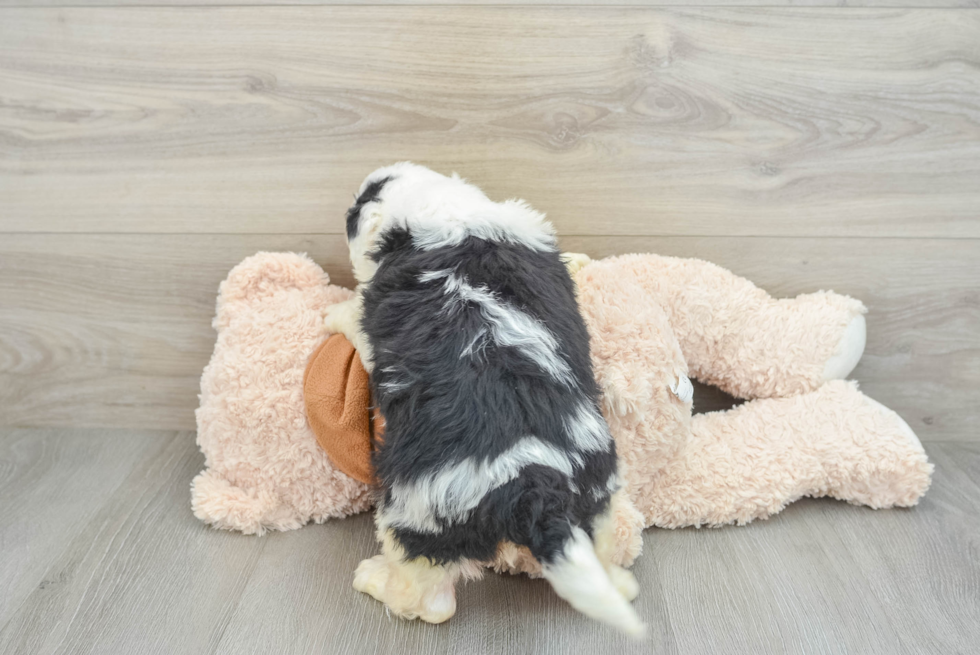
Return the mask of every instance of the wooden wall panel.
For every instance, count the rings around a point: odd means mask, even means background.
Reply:
[[[363,175],[380,164],[408,158],[473,178],[494,197],[522,196],[549,214],[564,234],[980,237],[980,11],[886,9],[709,9],[324,6],[310,7],[6,9],[0,21],[0,195],[3,199],[0,231],[167,233],[340,233],[342,212]]]
[[[329,235],[41,235],[5,235],[0,250],[0,425],[99,426],[193,429],[199,377],[213,347],[215,335],[210,326],[218,284],[236,262],[259,250],[307,251],[341,284],[351,284],[343,238]],[[868,350],[855,375],[869,395],[899,411],[925,440],[980,439],[975,426],[980,420],[980,241],[969,240],[726,238],[658,237],[566,237],[562,247],[600,257],[629,251],[653,251],[668,255],[701,257],[728,267],[782,298],[827,287],[862,298],[870,307]],[[709,394],[705,401],[713,408],[720,401]]]
[[[218,282],[237,261],[259,249],[309,250],[341,284],[351,282],[341,235],[343,211],[364,173],[392,160],[410,159],[469,176],[496,198],[523,196],[556,222],[566,247],[604,256],[633,250],[701,257],[729,267],[781,296],[828,286],[861,297],[871,306],[869,348],[857,375],[871,395],[901,411],[926,439],[976,438],[980,333],[978,306],[980,230],[980,11],[939,9],[322,6],[138,7],[14,8],[0,0],[0,425],[192,427],[198,377],[215,341],[209,326]],[[724,402],[708,393],[701,407]]]

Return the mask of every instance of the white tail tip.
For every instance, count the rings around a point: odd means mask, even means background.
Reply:
[[[616,589],[595,554],[592,542],[582,528],[575,527],[571,538],[566,544],[563,554],[552,564],[543,567],[543,575],[553,587],[556,593],[583,614],[607,624],[638,639],[645,638],[646,629],[630,603]]]

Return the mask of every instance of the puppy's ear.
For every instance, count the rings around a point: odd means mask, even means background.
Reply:
[[[359,201],[348,210],[346,227],[348,242],[364,238],[371,240],[376,235],[381,223],[381,214],[377,205],[367,205]],[[381,202],[375,197],[371,202],[376,203]]]
[[[350,241],[357,237],[359,231],[360,211],[360,207],[355,204],[349,208],[346,217],[346,232],[348,241]]]
[[[366,216],[362,215],[359,228],[359,236],[363,236],[367,242],[372,242],[376,236],[382,225],[382,214],[377,211],[368,211]]]
[[[368,183],[348,211],[347,218],[347,233],[349,241],[362,235],[373,236],[377,231],[378,225],[374,226],[371,232],[372,213],[374,216],[374,222],[377,223],[377,212],[370,212],[367,216],[363,216],[363,208],[371,203],[379,202],[382,189],[393,178],[389,176]]]

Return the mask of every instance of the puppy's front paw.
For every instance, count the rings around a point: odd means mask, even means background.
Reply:
[[[589,256],[581,253],[562,253],[561,258],[567,269],[569,274],[573,276],[580,270],[592,261]]]
[[[354,316],[354,308],[351,300],[341,302],[331,305],[326,308],[323,316],[323,328],[326,332],[344,334],[350,341]]]

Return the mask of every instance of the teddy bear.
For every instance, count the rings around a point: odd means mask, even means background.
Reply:
[[[845,381],[863,354],[866,333],[865,306],[855,299],[824,291],[777,300],[745,279],[709,262],[653,255],[626,255],[584,265],[576,274],[582,310],[590,330],[593,361],[603,393],[604,412],[626,462],[630,495],[648,525],[669,528],[741,524],[770,516],[801,496],[827,496],[875,508],[914,505],[930,484],[932,468],[916,435],[897,414],[858,391],[857,383]],[[692,416],[689,376],[747,401],[733,409]]]
[[[602,394],[602,409],[614,436],[629,497],[615,509],[619,563],[629,565],[640,552],[642,529],[740,525],[771,516],[797,498],[826,496],[874,508],[914,505],[930,486],[932,467],[916,435],[896,413],[861,393],[855,381],[846,381],[865,348],[865,306],[855,299],[824,291],[777,300],[745,279],[709,262],[637,253],[592,262],[586,255],[565,255],[590,335],[591,356]],[[367,510],[372,503],[370,460],[373,433],[384,418],[371,415],[367,376],[352,346],[338,334],[325,340],[322,325],[326,307],[350,297],[351,291],[331,285],[324,271],[304,255],[261,252],[238,265],[221,285],[214,324],[218,337],[215,351],[202,376],[197,436],[207,467],[191,484],[194,515],[215,527],[259,534],[268,529],[285,530]],[[746,401],[731,410],[692,415],[692,377]],[[492,565],[502,571],[537,573],[537,563],[519,548],[504,547]]]

